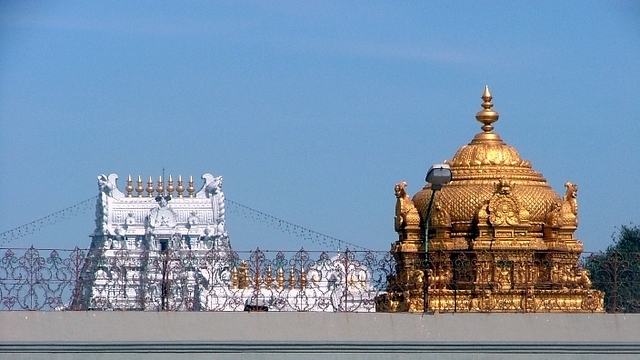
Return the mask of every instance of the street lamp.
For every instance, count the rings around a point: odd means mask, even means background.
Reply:
[[[440,190],[443,186],[452,180],[452,172],[448,164],[434,164],[428,171],[425,179],[427,183],[430,183],[432,191],[427,210],[424,227],[425,229],[425,241],[424,246],[425,254],[424,273],[425,281],[424,283],[425,287],[423,297],[424,302],[423,305],[423,312],[426,312],[427,308],[427,295],[429,283],[428,264],[428,246],[429,226],[433,203],[436,191]]]
[[[425,252],[427,249],[428,235],[430,218],[431,216],[432,208],[436,191],[441,189],[444,185],[450,182],[452,178],[452,172],[448,164],[437,164],[432,166],[427,173],[426,178],[425,177],[426,182],[431,184],[432,193],[430,199],[427,211],[425,222]]]

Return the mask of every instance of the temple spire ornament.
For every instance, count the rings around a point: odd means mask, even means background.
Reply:
[[[127,184],[125,188],[127,195],[127,197],[132,197],[132,193],[134,189],[134,188],[132,184],[132,180],[131,175],[128,175],[127,182]]]
[[[159,175],[158,184],[156,188],[156,189],[158,196],[164,196],[164,190],[163,181],[163,177]]]
[[[188,196],[189,198],[193,198],[194,196],[194,192],[195,190],[194,185],[193,178],[194,177],[190,176],[188,184],[187,191],[189,195]]]
[[[169,196],[173,196],[174,187],[173,182],[172,175],[169,175],[168,184],[166,190],[166,191]]]
[[[144,190],[142,179],[140,175],[138,177],[136,189],[137,195],[138,193],[137,197],[142,197],[143,195],[141,194],[145,191]]]
[[[500,140],[499,136],[493,132],[494,126],[491,124],[499,120],[499,114],[493,109],[492,96],[489,89],[488,85],[486,85],[482,97],[483,103],[480,105],[484,108],[475,114],[476,120],[483,124],[481,127],[484,133],[479,133],[473,140]]]
[[[184,189],[182,177],[183,176],[179,175],[178,180],[178,184],[176,188],[177,193],[179,198],[182,198],[183,196]]]
[[[150,176],[147,184],[147,188],[146,190],[148,194],[148,197],[151,198],[153,197],[153,194],[154,190],[152,177]]]

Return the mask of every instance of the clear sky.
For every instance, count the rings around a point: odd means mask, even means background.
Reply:
[[[617,225],[640,222],[640,5],[632,1],[567,1],[443,2],[357,1],[280,2],[128,1],[0,1],[0,233],[97,195],[97,175],[117,173],[123,190],[127,174],[158,177],[162,173],[195,177],[201,186],[200,174],[207,172],[224,176],[224,192],[229,199],[317,231],[373,249],[386,250],[397,237],[393,230],[394,184],[406,180],[410,194],[421,189],[428,166],[449,159],[481,129],[473,116],[480,108],[483,86],[489,84],[500,119],[495,130],[542,174],[556,191],[563,194],[565,181],[577,182],[580,223],[577,236],[589,251],[605,249]],[[226,223],[235,249],[280,249],[319,248],[230,211]],[[88,247],[94,219],[93,209],[7,245],[14,247]]]

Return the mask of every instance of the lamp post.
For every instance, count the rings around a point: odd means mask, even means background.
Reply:
[[[444,185],[449,183],[452,179],[452,172],[448,164],[434,164],[428,171],[425,179],[428,184],[430,182],[432,191],[428,206],[424,225],[425,231],[424,249],[425,253],[424,272],[425,277],[423,299],[423,312],[426,312],[427,308],[427,298],[429,282],[428,263],[428,255],[429,227],[432,208],[436,191],[440,190]]]

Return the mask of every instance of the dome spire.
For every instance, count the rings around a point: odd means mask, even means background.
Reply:
[[[476,135],[475,139],[480,140],[498,140],[499,136],[491,131],[495,128],[491,124],[497,121],[499,117],[499,113],[492,109],[493,105],[491,102],[492,98],[488,85],[486,85],[482,97],[483,103],[480,105],[484,108],[475,114],[475,116],[477,121],[481,122],[484,125],[480,128],[484,131]]]

